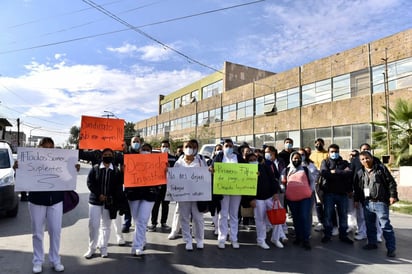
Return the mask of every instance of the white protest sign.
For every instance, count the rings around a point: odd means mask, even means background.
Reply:
[[[53,191],[72,190],[76,189],[77,172],[75,166],[78,161],[78,150],[73,150],[45,148],[18,147],[17,153],[18,159],[18,168],[16,171],[16,182],[15,191]]]
[[[198,167],[194,168],[182,167],[174,167],[168,169],[167,176],[167,189],[166,196],[165,200],[172,201],[211,201],[211,175],[207,167]]]

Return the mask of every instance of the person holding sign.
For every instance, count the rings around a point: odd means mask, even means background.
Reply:
[[[111,230],[111,219],[115,219],[118,210],[122,205],[123,196],[122,195],[122,174],[118,168],[113,163],[114,151],[109,148],[105,148],[102,152],[101,162],[93,166],[88,175],[87,180],[87,185],[90,191],[89,198],[89,240],[88,251],[83,255],[87,259],[91,259],[95,253],[98,243],[100,246],[101,257],[104,258],[108,257],[107,248]],[[101,240],[99,243],[99,231],[101,231]]]
[[[33,251],[33,273],[41,273],[44,260],[44,249],[43,244],[45,225],[47,222],[47,227],[50,239],[49,260],[55,271],[59,272],[63,272],[65,268],[61,263],[61,259],[59,255],[60,241],[63,210],[63,203],[64,191],[31,191],[29,194],[29,211],[31,219]],[[54,141],[48,137],[43,137],[39,143],[39,147],[44,148],[54,148]]]
[[[264,163],[259,163],[257,155],[253,153],[245,154],[245,160],[250,164],[258,164],[258,174],[257,191],[256,196],[242,196],[242,206],[246,208],[251,207],[254,209],[254,214],[256,227],[257,239],[257,245],[263,249],[270,249],[266,242],[266,234],[267,218],[266,213],[267,209],[272,207],[274,201],[278,200],[278,196],[277,193],[280,188],[274,172]],[[283,249],[283,245],[277,240],[273,240],[274,244]]]
[[[218,244],[218,248],[223,249],[225,248],[225,242],[227,238],[229,231],[228,218],[230,218],[230,236],[232,247],[236,249],[240,247],[238,241],[238,236],[239,210],[241,199],[241,195],[223,195],[223,199],[221,201],[221,209],[219,213],[219,217]],[[233,147],[233,141],[230,139],[225,139],[223,146],[223,152],[219,153],[215,158],[213,162],[211,167],[211,171],[214,172],[214,168],[213,167],[215,162],[232,163],[244,163],[244,160],[241,155],[234,152]]]
[[[157,199],[160,190],[160,186],[138,186],[134,187],[125,187],[125,193],[128,200],[130,209],[131,215],[135,223],[135,230],[133,240],[132,249],[131,253],[136,256],[140,256],[145,255],[143,251],[146,240],[146,230],[147,224],[151,214],[154,204]],[[147,143],[143,143],[140,148],[133,148],[134,153],[146,154],[150,154],[152,151],[152,146]],[[165,173],[167,167],[165,163]],[[125,165],[125,171],[127,168]]]
[[[178,201],[179,215],[181,226],[183,239],[186,243],[185,249],[189,251],[193,250],[192,237],[190,230],[190,218],[192,217],[194,235],[196,242],[197,249],[204,249],[204,223],[203,212],[199,211],[198,202],[196,201]],[[191,141],[186,141],[183,145],[184,152],[184,156],[179,158],[175,163],[174,167],[185,167],[190,168],[207,167],[205,160],[196,154],[197,144]]]

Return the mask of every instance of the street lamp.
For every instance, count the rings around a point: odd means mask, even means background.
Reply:
[[[32,143],[32,131],[36,129],[40,129],[42,127],[33,127],[30,131],[29,137],[30,145],[31,147]]]
[[[113,117],[118,118],[114,113],[110,111],[105,110],[102,112],[107,113],[101,116],[106,116],[108,118]]]

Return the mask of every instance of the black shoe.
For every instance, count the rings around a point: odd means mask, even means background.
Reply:
[[[346,236],[345,237],[341,237],[339,238],[340,240],[341,241],[345,243],[352,244],[354,243],[353,240],[352,240]]]
[[[150,232],[155,232],[156,230],[156,225],[154,224],[149,226],[148,225],[147,230]]]
[[[311,250],[311,246],[309,242],[308,241],[304,241],[302,245],[302,247],[306,250]]]
[[[395,250],[389,251],[388,249],[387,253],[387,257],[395,257],[396,255]]]
[[[165,230],[169,230],[172,228],[165,223],[162,223],[161,226],[162,229]]]
[[[322,243],[327,243],[331,241],[331,237],[327,236],[324,236],[321,240]]]
[[[123,226],[122,229],[122,233],[129,233],[130,231],[129,227],[125,226]]]
[[[365,245],[362,247],[364,250],[371,250],[376,249],[378,248],[377,244],[369,244],[369,243]]]

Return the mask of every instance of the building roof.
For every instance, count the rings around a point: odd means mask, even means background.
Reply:
[[[8,126],[12,126],[12,125],[8,120],[4,118],[0,118],[0,126],[4,127]]]

